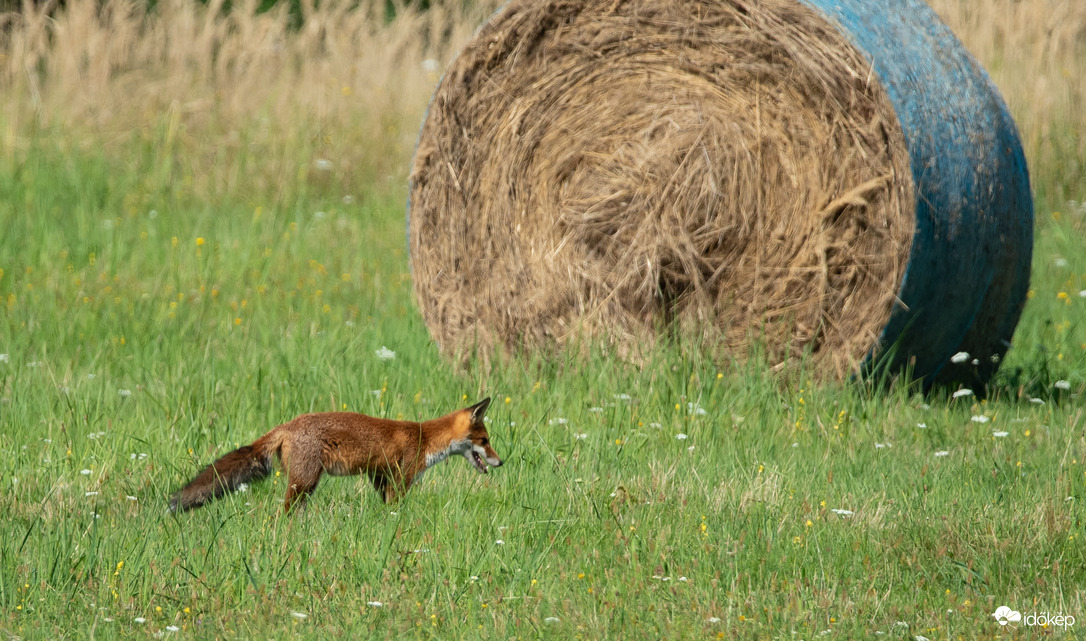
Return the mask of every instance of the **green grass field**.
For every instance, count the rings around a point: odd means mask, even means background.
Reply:
[[[414,305],[404,237],[404,176],[416,111],[373,126],[386,133],[364,163],[316,162],[337,145],[318,119],[276,136],[256,115],[216,139],[196,123],[150,114],[130,137],[52,116],[20,117],[6,111],[0,117],[0,487],[0,633],[6,638],[175,638],[646,639],[926,639],[1082,638],[1086,616],[1086,207],[1064,198],[1086,199],[1079,157],[1055,155],[1033,165],[1039,200],[1032,291],[1012,348],[986,399],[940,392],[923,397],[910,387],[815,384],[802,368],[772,375],[760,362],[712,362],[694,344],[669,344],[640,368],[600,353],[546,363],[522,357],[460,371],[441,358]],[[458,458],[430,471],[400,504],[385,506],[365,480],[325,478],[305,510],[284,517],[282,476],[183,516],[167,513],[167,497],[212,459],[302,412],[345,409],[406,420],[440,415],[490,395],[490,437],[506,464],[483,477]],[[1004,604],[1024,614],[1073,615],[1074,626],[1001,628],[991,615]],[[1048,128],[1029,141],[1061,137]]]
[[[412,303],[399,194],[346,198],[317,190],[290,203],[221,201],[145,189],[142,170],[128,171],[95,154],[59,149],[43,135],[0,163],[0,302],[0,474],[4,523],[0,544],[0,630],[17,637],[144,637],[162,631],[203,638],[355,635],[395,638],[861,638],[999,638],[1003,632],[989,615],[1000,605],[1086,618],[1084,383],[1086,377],[1084,212],[1041,208],[1033,293],[1007,363],[985,402],[941,394],[923,398],[902,386],[876,394],[854,385],[810,387],[802,371],[768,376],[757,363],[713,365],[688,344],[663,351],[643,370],[600,355],[552,364],[515,359],[486,373],[455,371],[439,357]],[[457,459],[435,469],[398,505],[385,507],[365,481],[326,479],[304,513],[280,515],[283,481],[277,477],[202,510],[175,517],[166,512],[166,497],[206,462],[301,412],[347,408],[378,416],[420,418],[441,414],[486,395],[495,396],[490,432],[507,465],[483,478]],[[382,345],[396,353],[390,361],[375,356]]]

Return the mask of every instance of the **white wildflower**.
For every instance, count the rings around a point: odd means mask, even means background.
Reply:
[[[938,451],[934,453],[935,458],[936,457],[945,457],[949,455],[949,451]]]
[[[91,497],[96,496],[100,493],[96,491],[87,491],[89,492],[85,492],[85,497]]]
[[[383,602],[379,601],[367,601],[367,606],[378,608],[383,607]]]
[[[1054,261],[1054,265],[1059,268],[1064,268],[1068,266],[1068,261],[1063,258],[1056,258]]]
[[[3,354],[0,354],[0,363],[8,363],[10,362],[10,358],[9,354],[5,353],[1,353]]]
[[[707,415],[707,411],[698,404],[691,402],[687,402],[687,410],[689,414],[694,415],[702,416]]]
[[[676,439],[680,440],[684,440],[688,438],[688,435],[684,433],[678,433],[680,434],[676,434]]]
[[[136,496],[128,495],[126,495],[126,499],[134,502],[138,500]]]
[[[854,512],[850,510],[844,509],[838,509],[834,508],[836,509],[831,509],[831,513],[832,512],[840,516],[846,517],[853,516]]]
[[[877,442],[874,444],[876,449],[880,449],[889,448],[893,446],[888,442],[886,443],[877,443]]]
[[[118,394],[123,397],[127,397],[131,396],[132,392],[130,390],[126,389],[118,389]]]
[[[80,471],[80,475],[88,476],[93,472],[89,469],[84,469]]]
[[[551,617],[545,617],[544,622],[548,624],[555,624],[560,623],[560,619],[557,617],[549,616]]]
[[[319,171],[330,171],[333,167],[333,163],[327,159],[320,158],[313,160],[313,167]]]
[[[630,395],[625,393],[622,393],[613,395],[614,399],[621,401],[628,401],[632,400]]]
[[[1071,389],[1071,385],[1069,381],[1065,380],[1059,380],[1054,383],[1055,388],[1067,391]]]
[[[1035,397],[1032,397],[1029,399],[1030,403],[1038,405],[1045,405],[1046,403],[1043,399]]]
[[[983,415],[975,415],[971,417],[972,422],[979,423],[986,423],[990,421],[990,417]]]
[[[384,346],[374,351],[378,359],[383,360],[391,360],[395,358],[395,352]]]
[[[301,612],[295,611],[291,611],[290,614],[293,617],[298,619],[303,620],[308,618],[308,614]]]
[[[549,425],[565,425],[569,422],[567,418],[555,417],[557,418],[550,419],[548,422]]]
[[[133,620],[135,623],[142,624],[146,622],[146,619],[143,617],[135,617]]]
[[[176,626],[170,625],[171,626],[166,626],[166,630],[171,632],[175,632],[179,631],[180,628]]]
[[[590,413],[601,413],[604,411],[602,407],[594,406],[596,407],[590,407],[587,411]]]
[[[956,390],[952,395],[953,398],[958,398],[971,396],[975,393],[970,389],[963,389]]]
[[[1005,431],[997,431],[992,433],[992,436],[996,438],[1003,438],[1009,435],[1009,432]]]
[[[587,433],[578,433],[580,434],[575,434],[575,439],[578,440],[583,440],[587,439],[588,435]]]
[[[496,546],[497,545],[503,545],[505,544],[504,540],[499,539],[495,541]]]
[[[713,616],[715,617],[710,617],[706,620],[710,623],[718,623],[722,620],[720,618]]]
[[[926,423],[921,422],[916,424],[918,428],[924,429],[928,428],[927,427]]]
[[[966,362],[970,357],[970,353],[962,351],[953,355],[950,360],[953,363],[958,364]]]

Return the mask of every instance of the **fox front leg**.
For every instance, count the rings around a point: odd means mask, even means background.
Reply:
[[[383,476],[374,479],[374,484],[384,503],[388,504],[397,502],[408,489],[412,483],[415,475],[395,475],[391,477]]]

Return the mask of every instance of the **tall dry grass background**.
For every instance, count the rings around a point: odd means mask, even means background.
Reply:
[[[149,12],[146,2],[77,0],[52,13],[27,1],[20,12],[4,15],[0,53],[4,154],[27,147],[27,139],[44,132],[58,144],[102,149],[108,156],[129,157],[128,167],[154,177],[160,187],[187,190],[209,199],[252,190],[289,196],[294,188],[305,188],[316,158],[332,162],[345,193],[402,179],[426,104],[443,66],[490,10],[483,6],[463,9],[450,2],[421,13],[402,6],[390,20],[384,2],[364,2],[352,10],[349,3],[302,3],[302,26],[294,29],[286,5],[260,14],[255,0],[243,0],[227,10],[223,0],[203,4],[185,0],[166,0]],[[142,144],[151,146],[150,166],[140,167],[132,151]]]
[[[0,73],[4,153],[16,153],[35,132],[47,131],[58,145],[94,146],[122,156],[131,153],[130,143],[142,141],[154,145],[157,166],[152,176],[207,195],[251,189],[277,194],[306,183],[316,157],[337,163],[337,177],[351,188],[379,188],[391,177],[393,190],[401,193],[420,120],[443,67],[497,4],[491,0],[464,8],[457,2],[439,2],[423,13],[403,7],[389,20],[384,2],[365,2],[353,10],[348,3],[302,3],[303,27],[294,30],[285,7],[259,14],[254,0],[240,2],[227,12],[223,0],[202,4],[185,0],[167,0],[148,12],[146,2],[123,0],[75,0],[49,15],[47,5],[30,3],[0,18]],[[985,66],[1003,92],[1020,127],[1039,194],[1056,202],[1082,195],[1066,193],[1066,184],[1080,184],[1086,170],[1086,110],[1076,107],[1086,101],[1086,3],[1069,0],[932,0],[931,4]]]

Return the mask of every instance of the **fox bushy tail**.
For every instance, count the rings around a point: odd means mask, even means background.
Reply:
[[[250,445],[244,446],[225,455],[206,467],[190,482],[174,494],[170,500],[170,510],[175,513],[198,507],[209,501],[234,491],[242,484],[262,479],[270,473],[272,468],[272,458],[279,448],[272,441],[270,433]]]

